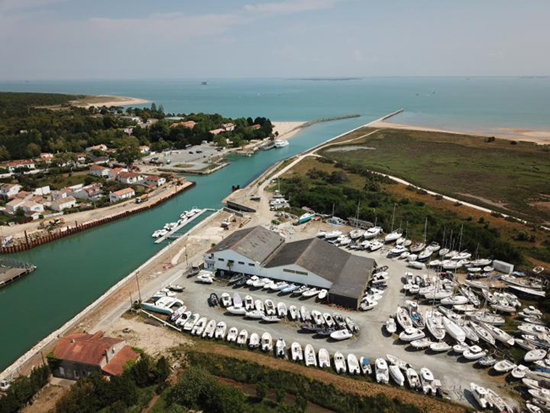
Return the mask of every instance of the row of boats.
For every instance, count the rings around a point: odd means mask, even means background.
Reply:
[[[177,221],[173,222],[166,223],[163,228],[155,231],[152,235],[153,238],[159,238],[165,236],[175,229],[184,225],[189,222],[192,218],[201,212],[201,209],[197,208],[198,207],[194,207],[188,211],[184,211],[180,216],[180,217]]]
[[[351,338],[354,334],[359,332],[359,329],[350,317],[345,317],[340,314],[327,312],[323,313],[317,310],[310,311],[304,305],[299,309],[294,305],[287,306],[284,302],[279,302],[275,304],[271,299],[262,300],[256,299],[249,295],[242,299],[239,293],[235,292],[232,297],[229,293],[223,293],[219,296],[213,292],[208,299],[209,306],[215,306],[219,305],[230,313],[236,315],[241,315],[247,318],[261,320],[268,323],[276,323],[287,319],[293,322],[301,322],[300,330],[317,333],[320,336],[329,337],[338,341]]]

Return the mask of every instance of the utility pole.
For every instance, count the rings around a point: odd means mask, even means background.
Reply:
[[[142,301],[141,293],[140,288],[139,280],[138,275],[139,275],[139,271],[136,271],[136,281],[138,289],[139,299],[140,304]]]

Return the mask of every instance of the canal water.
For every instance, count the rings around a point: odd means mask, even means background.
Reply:
[[[220,208],[222,199],[230,193],[232,185],[246,185],[275,162],[312,147],[334,136],[401,108],[406,112],[396,119],[428,126],[449,127],[486,131],[499,127],[526,127],[550,129],[550,106],[546,105],[550,90],[550,79],[486,78],[369,78],[354,81],[335,82],[275,79],[225,80],[211,80],[208,86],[201,86],[199,80],[39,82],[0,82],[0,90],[122,95],[149,99],[163,105],[167,112],[216,112],[228,116],[266,116],[276,120],[310,120],[354,113],[361,114],[360,118],[318,124],[299,133],[287,148],[262,152],[254,156],[236,159],[226,168],[209,176],[189,178],[198,182],[195,187],[155,209],[54,242],[12,257],[34,263],[39,269],[0,292],[0,329],[2,333],[0,348],[0,369],[5,368],[41,339],[60,326],[101,295],[109,288],[157,252],[162,246],[154,244],[151,232],[176,219],[183,210],[197,207]]]

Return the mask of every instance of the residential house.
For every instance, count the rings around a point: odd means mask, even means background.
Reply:
[[[34,220],[37,219],[43,214],[44,210],[44,205],[41,204],[30,200],[26,200],[20,206],[24,211],[26,217],[31,218]]]
[[[143,154],[148,154],[150,151],[150,147],[146,145],[143,145],[139,147],[140,153]]]
[[[21,191],[17,193],[16,198],[24,200],[28,200],[28,199],[32,198],[33,194],[33,193],[26,191]]]
[[[122,183],[127,184],[129,185],[138,183],[142,181],[143,180],[143,176],[141,174],[132,172],[123,172],[125,171],[118,173],[116,180]]]
[[[6,168],[11,172],[14,172],[15,170],[22,169],[32,170],[36,168],[35,164],[35,160],[19,160],[11,161],[6,164]]]
[[[133,132],[134,127],[129,127],[124,129],[123,130],[123,131],[126,135],[131,136]]]
[[[42,196],[50,194],[51,190],[50,191],[50,186],[42,186],[44,187],[37,188],[33,191],[33,195],[37,195]]]
[[[108,180],[116,180],[118,176],[121,172],[125,172],[129,171],[125,168],[112,168],[109,172]]]
[[[18,184],[5,184],[0,187],[0,197],[1,197],[5,199],[11,199],[15,197],[19,192],[22,188],[22,186]]]
[[[214,129],[209,131],[209,133],[213,135],[217,135],[226,131],[226,130],[222,128],[217,128],[219,129]]]
[[[102,178],[107,178],[109,177],[109,173],[111,169],[105,166],[97,165],[92,165],[89,170],[89,174],[95,176]]]
[[[258,124],[255,124],[249,127],[253,130],[257,130],[261,129],[262,126]]]
[[[6,213],[10,215],[14,215],[21,206],[25,201],[25,200],[17,198],[15,198],[6,204],[5,211]]]
[[[51,192],[51,197],[53,201],[54,201],[65,198],[73,195],[71,195],[73,191],[71,189],[67,188],[64,188],[60,190],[55,190]]]
[[[149,185],[153,185],[157,187],[161,186],[166,183],[166,178],[156,175],[150,175],[145,177],[145,184]]]
[[[192,129],[195,127],[196,123],[196,122],[191,120],[189,121],[172,123],[170,126],[171,128],[175,128],[179,126],[182,126],[186,128]]]
[[[59,339],[53,351],[53,357],[55,361],[52,366],[52,374],[56,377],[77,380],[83,376],[87,376],[93,373],[98,373],[108,376],[118,376],[122,375],[125,366],[129,362],[139,359],[139,353],[135,352],[124,340],[116,338],[106,337],[103,331],[99,331],[94,334],[82,333],[76,333],[70,334]]]
[[[87,154],[85,153],[75,153],[76,158],[78,163],[86,163],[87,158]]]
[[[75,206],[77,202],[75,198],[71,196],[67,196],[67,197],[62,198],[52,202],[50,206],[51,209],[58,212],[62,211],[65,209],[71,208]]]
[[[226,124],[222,124],[222,128],[226,131],[233,131],[235,128],[235,124],[233,123],[224,123]]]
[[[41,153],[40,156],[40,160],[44,162],[49,163],[53,160],[54,156],[53,154],[49,153]]]
[[[110,193],[109,198],[111,203],[113,203],[121,201],[127,199],[129,199],[135,196],[135,191],[131,188],[124,188],[124,189]]]
[[[101,192],[102,185],[99,183],[94,183],[80,188],[72,192],[71,196],[80,199],[91,201],[95,201],[99,200],[102,196],[102,190]]]
[[[107,156],[99,156],[101,157],[90,156],[89,158],[91,163],[98,165],[100,165],[107,164],[109,161],[109,157]]]
[[[107,146],[103,144],[99,144],[99,145],[92,146],[85,149],[86,152],[99,151],[107,151]]]
[[[137,122],[138,124],[141,123],[141,119],[139,116],[125,115],[126,116],[121,116],[121,119],[123,119],[130,122]]]

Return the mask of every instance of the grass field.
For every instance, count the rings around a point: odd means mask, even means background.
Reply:
[[[488,142],[487,138],[465,135],[417,131],[383,129],[363,139],[321,150],[320,154],[331,159],[349,164],[361,165],[372,170],[396,176],[422,187],[536,222],[550,222],[550,148],[525,142],[515,142],[498,139]],[[366,146],[365,150],[356,146]]]

